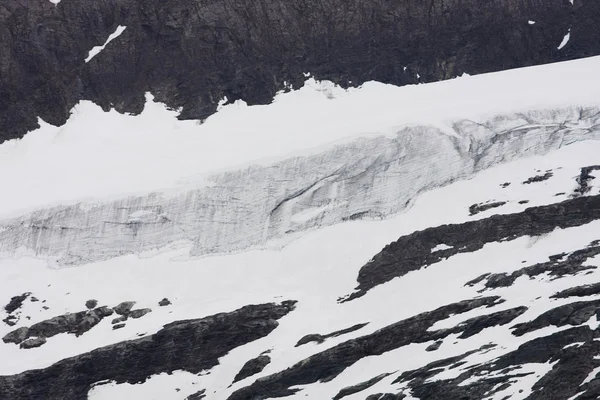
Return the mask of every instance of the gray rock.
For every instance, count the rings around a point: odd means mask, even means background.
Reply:
[[[94,299],[89,299],[91,300],[87,300],[85,304],[86,308],[90,309],[94,309],[97,305],[98,301]]]
[[[227,313],[222,313],[204,318],[174,322],[166,325],[155,334],[106,346],[91,352],[64,359],[46,368],[31,370],[25,373],[8,376],[0,376],[0,399],[39,400],[71,400],[86,399],[90,389],[95,383],[105,380],[133,383],[144,382],[149,376],[181,370],[196,374],[210,369],[219,364],[219,359],[238,347],[267,336],[278,326],[278,320],[293,310],[295,302],[287,301],[280,304],[270,304],[252,305]]]
[[[114,312],[115,312],[120,315],[128,315],[131,310],[136,303],[135,301],[126,301],[119,304],[115,307],[113,308]]]
[[[164,298],[158,303],[160,307],[165,306],[167,306],[172,304],[169,299],[165,298]]]
[[[34,338],[31,338],[26,340],[21,343],[20,344],[20,348],[23,349],[29,349],[39,347],[46,343],[46,338],[42,337],[38,337]]]
[[[115,330],[123,328],[125,325],[125,323],[119,323],[121,324],[117,324],[113,325],[112,329]]]
[[[238,373],[234,378],[233,383],[244,379],[248,377],[256,374],[260,372],[271,362],[271,358],[266,355],[261,355],[257,357],[246,362]]]
[[[125,322],[128,318],[128,317],[124,315],[113,319],[111,322],[113,324],[122,323],[120,322]]]
[[[439,348],[443,342],[444,341],[437,341],[427,347],[425,350],[426,351],[431,352],[429,351],[434,351],[438,349],[440,349]]]
[[[18,344],[22,342],[28,338],[29,328],[25,327],[21,327],[5,335],[2,339],[4,343],[13,343]]]
[[[30,292],[26,292],[21,295],[15,296],[13,296],[9,302],[4,308],[7,313],[10,314],[12,313],[21,307],[26,298],[30,296],[31,294]]]
[[[135,319],[140,318],[148,313],[152,311],[152,310],[148,308],[143,308],[145,309],[140,309],[132,310],[129,315],[131,318]]]

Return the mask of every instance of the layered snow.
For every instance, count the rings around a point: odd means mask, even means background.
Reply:
[[[543,154],[573,142],[600,138],[600,110],[593,108],[569,108],[498,116],[486,121],[462,120],[453,122],[451,134],[430,126],[408,126],[391,135],[362,138],[332,147],[314,155],[289,158],[273,164],[261,165],[203,176],[204,184],[197,189],[171,193],[153,192],[145,196],[128,197],[109,202],[83,202],[76,205],[43,209],[14,219],[0,220],[0,251],[4,254],[30,254],[58,261],[58,265],[81,264],[123,255],[157,250],[171,245],[193,243],[192,256],[238,251],[266,245],[274,241],[288,241],[309,230],[349,220],[386,218],[407,208],[418,194],[470,176],[496,164],[535,154]]]
[[[360,136],[393,135],[407,125],[430,125],[453,136],[452,123],[461,119],[484,120],[495,115],[514,113],[535,109],[550,109],[581,105],[599,106],[600,81],[596,77],[600,64],[600,57],[475,76],[466,76],[438,83],[401,87],[369,82],[356,89],[345,90],[329,85],[327,93],[322,92],[324,85],[310,78],[302,89],[277,95],[270,106],[247,106],[241,101],[224,106],[204,123],[177,120],[177,112],[168,110],[149,96],[144,112],[138,116],[124,115],[113,111],[106,113],[92,103],[82,102],[73,109],[70,120],[63,127],[53,127],[40,120],[41,127],[22,138],[0,144],[0,185],[8,196],[0,196],[0,215],[15,215],[44,206],[76,202],[86,199],[112,198],[167,189],[174,190],[202,185],[204,174],[256,164],[266,165],[293,156],[319,153],[327,146]]]
[[[89,52],[88,56],[86,57],[85,62],[87,63],[94,57],[100,53],[108,44],[109,43],[118,37],[123,33],[127,26],[123,26],[119,25],[112,34],[109,35],[109,36],[103,45],[93,47]]]

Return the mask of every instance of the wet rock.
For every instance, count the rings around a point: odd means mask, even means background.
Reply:
[[[256,374],[262,371],[271,361],[270,356],[262,355],[250,360],[243,365],[241,369],[235,377],[233,383],[244,379],[248,377]]]
[[[133,318],[134,319],[140,318],[148,313],[152,311],[152,310],[148,308],[143,308],[145,309],[139,309],[133,310],[129,313],[129,317]]]
[[[522,200],[517,203],[521,204],[525,204],[529,203],[529,200]]]
[[[172,304],[169,299],[165,298],[164,297],[159,303],[158,302],[159,306],[164,307],[162,306],[167,306]]]
[[[30,297],[31,302],[37,302],[40,300],[38,299],[37,298],[32,296],[31,299]]]
[[[135,301],[126,301],[119,304],[115,307],[113,308],[114,312],[115,312],[120,315],[128,315],[131,310],[136,303]]]
[[[98,302],[98,301],[94,299],[89,299],[91,300],[87,300],[85,304],[86,308],[91,309],[95,308],[97,306]]]
[[[9,314],[13,313],[15,311],[21,307],[26,298],[30,296],[32,294],[29,292],[27,292],[17,296],[12,297],[8,304],[4,307],[5,311]]]
[[[29,349],[39,347],[46,343],[46,338],[42,337],[38,337],[36,338],[31,338],[26,340],[21,343],[19,347],[22,349]]]
[[[505,205],[508,202],[504,201],[501,201],[497,202],[493,202],[474,204],[469,207],[469,214],[472,216],[485,211]]]
[[[181,370],[196,374],[218,365],[219,359],[235,348],[266,336],[278,326],[277,320],[293,310],[295,302],[287,301],[279,304],[250,305],[229,313],[223,313],[199,319],[179,321],[168,324],[152,335],[103,347],[90,352],[62,360],[46,368],[33,370],[10,376],[0,376],[0,398],[5,399],[34,400],[79,400],[87,399],[90,388],[97,382],[106,381],[127,382],[133,384],[142,382],[153,375]]]
[[[502,188],[505,188],[511,185],[511,182],[506,182],[500,185]]]

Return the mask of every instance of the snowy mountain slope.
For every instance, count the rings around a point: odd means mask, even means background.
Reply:
[[[4,374],[42,368],[65,358],[57,379],[41,379],[52,370],[31,371],[18,378],[2,378],[2,390],[21,398],[65,396],[76,399],[89,377],[121,383],[95,386],[90,398],[182,398],[204,388],[209,398],[266,398],[280,394],[284,388],[302,386],[297,398],[333,398],[339,391],[385,373],[390,374],[365,391],[361,391],[347,398],[363,398],[372,393],[394,393],[404,386],[417,398],[440,398],[451,389],[462,394],[459,382],[468,378],[475,383],[471,398],[476,398],[507,380],[512,384],[494,399],[513,393],[512,398],[525,398],[535,383],[547,374],[561,374],[551,368],[564,352],[565,363],[581,359],[580,371],[563,390],[580,392],[591,386],[577,387],[594,368],[594,336],[587,326],[596,329],[597,289],[582,297],[552,298],[558,291],[596,282],[597,259],[598,221],[484,245],[481,249],[454,255],[378,286],[360,298],[340,303],[337,299],[353,290],[359,270],[381,247],[403,233],[449,222],[484,221],[500,207],[469,217],[469,205],[501,195],[512,203],[532,197],[541,204],[562,201],[576,192],[578,172],[598,155],[598,141],[571,145],[542,157],[533,157],[489,169],[469,179],[421,195],[409,210],[388,221],[351,221],[309,233],[280,250],[267,250],[182,261],[177,258],[178,251],[149,258],[125,257],[74,268],[47,270],[43,263],[27,258],[3,261],[6,286],[1,292],[32,292],[20,310],[18,325],[3,328],[4,332],[68,311],[82,311],[86,300],[94,298],[111,307],[125,300],[137,301],[135,309],[152,308],[151,312],[138,319],[128,319],[124,328],[113,331],[108,317],[78,337],[65,333],[50,337],[42,347],[25,350],[12,343],[2,345]],[[120,357],[108,355],[100,361],[86,357],[99,375],[71,374],[83,361],[75,356],[99,347],[135,338],[139,334],[156,342],[155,334],[164,323],[235,309],[244,305],[296,299],[296,308],[278,321],[280,325],[267,336],[240,347],[219,358],[219,365],[197,376],[198,370],[179,362],[175,352],[167,364],[148,362],[136,364],[134,377],[114,369]],[[466,364],[446,370],[430,383],[416,379],[393,384],[403,373],[425,367],[429,363],[469,353]],[[228,387],[245,362],[268,350],[271,361],[261,373]],[[474,283],[468,283],[485,274],[508,274],[543,263],[556,254],[551,265],[530,274],[519,273],[513,283],[487,277]],[[312,342],[296,347],[297,342],[308,334],[324,334],[368,322],[358,330],[325,340],[322,344]],[[532,321],[556,307],[584,301],[586,306],[555,313],[516,335],[514,326]],[[545,181],[523,184],[541,169],[561,172]],[[176,370],[190,371],[153,377],[145,383],[129,386],[148,375]],[[565,392],[535,392],[533,398],[561,398]],[[582,249],[590,254],[577,257],[577,262],[560,263]],[[593,182],[586,199],[595,200],[600,188]],[[541,336],[548,350],[529,350]],[[504,355],[499,367],[486,367],[485,363]],[[170,298],[172,306],[156,306],[162,296]],[[496,371],[527,364],[509,374]],[[24,381],[33,392],[27,395],[19,387]],[[425,351],[427,347],[440,341],[439,350]],[[258,385],[251,382],[261,376],[270,378]],[[599,213],[598,205],[581,209]],[[483,364],[474,370],[467,369],[474,364]],[[448,366],[462,361],[452,358]],[[488,382],[495,374],[503,378]],[[182,344],[195,343],[186,337]],[[567,196],[553,196],[563,190]],[[560,350],[568,344],[583,343]],[[473,376],[486,368],[489,372]],[[525,388],[521,395],[515,387]],[[533,370],[536,374],[520,376]]]
[[[191,153],[185,141],[164,150],[172,157],[188,158],[165,163],[166,174],[153,181],[155,170],[133,165],[123,178],[109,168],[98,168],[96,177],[120,183],[83,187],[86,169],[68,174],[72,191],[41,199],[53,181],[35,187],[37,170],[48,179],[77,160],[76,150],[90,151],[100,138],[102,116],[88,108],[62,129],[47,128],[1,146],[3,165],[17,167],[23,158],[30,163],[19,182],[5,174],[0,182],[9,195],[0,224],[0,292],[6,305],[0,324],[0,398],[21,399],[265,399],[269,398],[352,399],[584,399],[597,397],[599,297],[600,182],[597,85],[593,77],[598,58],[398,89],[376,86],[390,107],[381,110],[365,88],[348,91],[320,84],[280,96],[271,107],[226,106],[220,111],[237,125],[226,138]],[[242,159],[200,161],[183,176],[181,166],[196,158],[218,159],[242,131],[238,121],[258,121],[284,109],[299,119],[312,102],[349,117],[362,105],[363,115],[322,127],[330,136],[298,140],[296,135],[327,120],[327,113],[309,117],[288,130],[287,144],[276,151],[258,146]],[[162,137],[159,129],[152,134],[150,145],[138,140],[143,117],[105,115],[133,131],[107,137],[106,149],[138,144],[138,159],[151,157]],[[35,155],[43,148],[58,156],[47,172],[35,167]],[[222,120],[218,112],[196,131],[209,136]],[[569,71],[573,73],[558,93],[547,82]],[[501,88],[523,87],[525,80],[530,85],[521,97],[503,94]],[[81,131],[91,119],[100,118],[88,138]],[[444,91],[469,97],[449,105]],[[273,128],[261,136],[266,144],[282,132]],[[492,86],[500,93],[495,101],[482,102]],[[146,181],[122,190],[134,174]],[[254,122],[247,131],[267,126],[265,122]],[[97,147],[96,160],[110,158]],[[413,99],[413,108],[397,109]],[[520,74],[539,78],[513,80]]]

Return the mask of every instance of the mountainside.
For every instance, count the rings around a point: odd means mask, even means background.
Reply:
[[[133,0],[4,0],[0,5],[0,141],[22,136],[38,126],[37,117],[53,125],[64,125],[72,107],[81,100],[91,100],[106,110],[113,108],[121,112],[138,113],[142,111],[145,93],[150,92],[160,101],[179,111],[182,119],[204,119],[215,112],[220,101],[241,99],[250,104],[268,104],[279,90],[302,85],[305,73],[346,86],[356,86],[371,80],[400,85],[437,81],[454,77],[559,61],[600,54],[600,7],[596,0],[501,0],[493,1],[407,0],[354,2],[331,0],[326,2],[265,0],[255,1],[229,1],[147,0],[142,2]]]
[[[0,400],[202,400],[330,399],[337,400],[580,400],[600,398],[600,55],[600,3],[593,1],[443,0],[247,2],[98,0],[8,1],[0,4],[0,368]]]
[[[266,399],[270,398],[353,399],[587,399],[598,398],[600,288],[597,277],[600,234],[599,84],[594,78],[600,58],[582,60],[402,88],[372,83],[348,90],[310,78],[303,89],[279,94],[270,106],[224,105],[203,124],[175,119],[176,114],[147,95],[145,112],[137,116],[106,113],[89,103],[78,104],[64,128],[44,125],[21,140],[2,144],[0,183],[9,196],[0,200],[0,288],[5,304],[0,327],[0,399]]]

